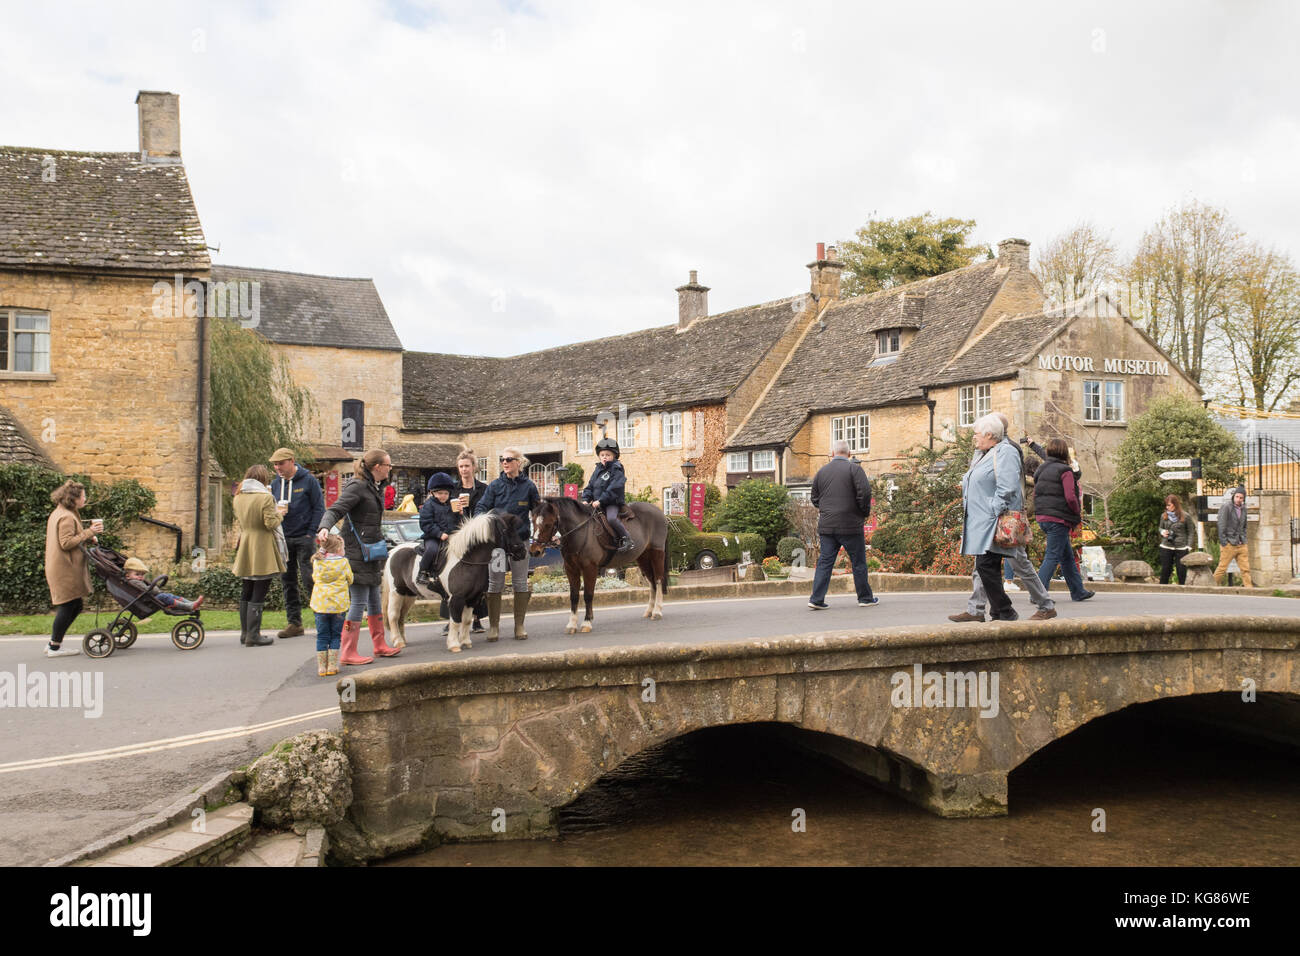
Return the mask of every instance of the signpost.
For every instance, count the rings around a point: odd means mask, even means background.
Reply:
[[[1204,484],[1202,476],[1202,460],[1196,457],[1191,458],[1163,459],[1156,462],[1156,467],[1170,470],[1162,471],[1159,476],[1161,480],[1196,480],[1196,494],[1198,498],[1204,494]],[[1198,537],[1198,550],[1205,550],[1205,528],[1204,521],[1198,509],[1197,533]]]

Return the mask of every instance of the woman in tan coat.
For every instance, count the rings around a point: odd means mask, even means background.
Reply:
[[[97,543],[96,533],[102,529],[102,522],[96,519],[91,528],[84,527],[78,513],[87,503],[85,488],[81,483],[68,480],[50,495],[56,507],[48,519],[45,554],[45,572],[55,613],[51,637],[45,656],[52,657],[80,654],[80,648],[61,649],[61,643],[67,631],[83,608],[83,599],[90,596],[92,589],[88,562],[82,547],[85,542]]]
[[[241,644],[248,646],[266,646],[275,642],[259,633],[266,595],[272,579],[285,572],[286,564],[277,545],[276,534],[283,518],[283,506],[277,506],[268,486],[270,471],[263,465],[255,465],[249,468],[234,500],[233,509],[240,526],[240,537],[232,572],[243,580],[240,604]]]

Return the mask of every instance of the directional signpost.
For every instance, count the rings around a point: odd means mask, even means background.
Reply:
[[[1202,463],[1201,458],[1182,458],[1178,459],[1163,459],[1156,462],[1156,467],[1169,470],[1162,471],[1159,476],[1161,480],[1197,480],[1196,493],[1198,497],[1203,494]],[[1205,535],[1204,522],[1199,519],[1197,523],[1198,537],[1198,549],[1204,550],[1205,542]]]

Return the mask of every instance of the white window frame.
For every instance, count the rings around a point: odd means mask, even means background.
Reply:
[[[1083,385],[1083,402],[1084,422],[1092,424],[1112,424],[1124,422],[1125,405],[1124,382],[1120,380],[1098,379],[1085,379]],[[1111,386],[1115,386],[1118,393],[1118,404],[1112,405],[1110,401]],[[1089,386],[1095,386],[1095,404],[1089,403]]]
[[[51,316],[48,312],[16,308],[0,309],[0,314],[5,320],[4,365],[0,369],[0,373],[20,375],[50,375]],[[33,368],[20,370],[13,367],[17,356],[17,338],[20,334],[32,336],[33,347],[30,352],[33,359]],[[34,319],[39,324],[43,324],[43,328],[18,329],[18,321],[20,317],[24,319]]]
[[[617,436],[617,441],[621,452],[636,448],[636,420],[631,416],[623,416],[618,419]]]
[[[576,427],[576,445],[578,454],[592,454],[594,451],[594,423],[579,423]]]
[[[486,482],[488,481],[488,457],[478,457],[476,463],[476,468],[475,475],[477,479]]]
[[[898,354],[901,350],[901,327],[877,330],[877,355],[881,356]]]
[[[727,474],[747,473],[750,471],[749,464],[749,452],[727,452]],[[739,459],[743,459],[743,464],[739,467],[732,467]]]
[[[774,473],[776,470],[776,456],[775,451],[769,450],[764,451],[753,451],[751,457],[751,466],[750,470],[753,472],[770,472]],[[770,466],[760,466],[760,456],[770,456]]]
[[[959,389],[959,426],[964,427],[972,427],[975,421],[991,412],[991,383],[981,383],[971,386],[964,386]]]
[[[796,501],[804,503],[811,504],[811,488],[805,487],[800,488],[793,488],[789,489],[789,500]]]
[[[682,413],[678,412],[662,413],[662,448],[682,448]]]
[[[854,415],[831,417],[831,441],[846,440],[849,444],[850,452],[868,452],[870,448],[870,413],[861,413]]]
[[[1125,422],[1125,383],[1121,380],[1106,380],[1103,386],[1102,399],[1103,420],[1112,423]],[[1114,407],[1114,415],[1110,414],[1112,410],[1111,397],[1112,385],[1118,393],[1118,400]]]

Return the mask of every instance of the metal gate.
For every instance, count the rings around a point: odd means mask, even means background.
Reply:
[[[1246,487],[1252,490],[1278,490],[1288,492],[1290,497],[1290,529],[1292,576],[1300,575],[1300,453],[1289,445],[1267,436],[1258,436],[1243,442],[1243,457]]]
[[[534,464],[529,466],[528,477],[534,482],[542,496],[557,496],[563,493],[563,489],[559,481],[559,473],[561,466],[557,463],[549,464]]]

